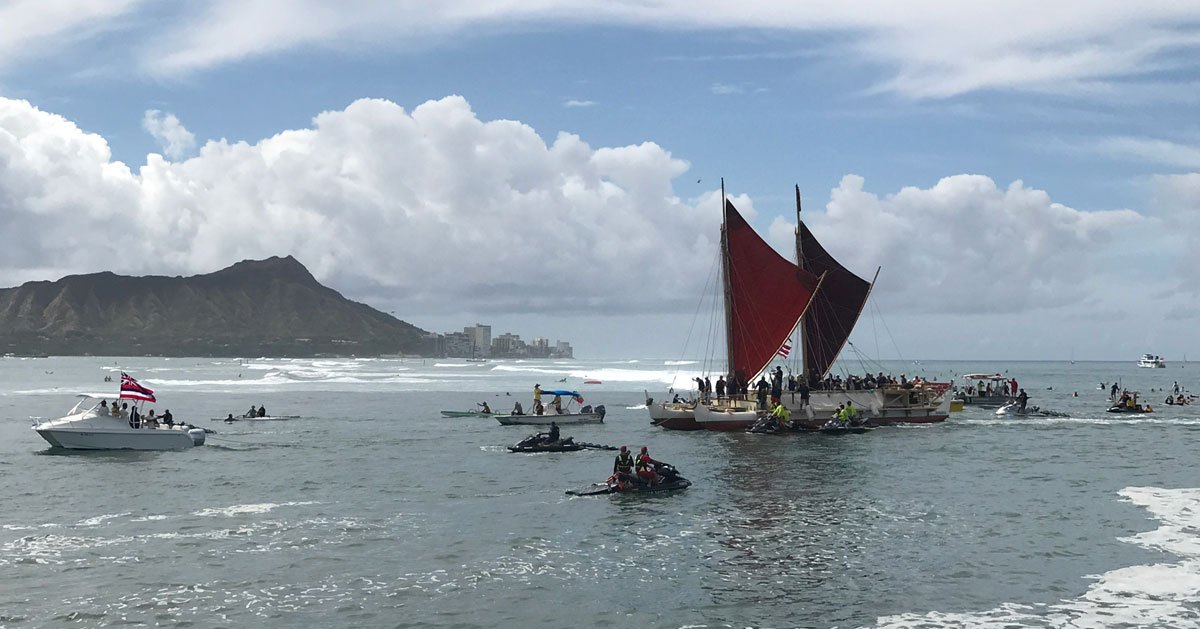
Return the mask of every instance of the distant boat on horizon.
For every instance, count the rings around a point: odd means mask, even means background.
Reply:
[[[1141,368],[1166,368],[1165,360],[1160,356],[1147,353],[1142,356],[1137,362],[1137,366]]]

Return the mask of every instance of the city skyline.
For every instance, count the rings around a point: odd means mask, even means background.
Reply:
[[[347,4],[251,2],[159,5],[142,0],[61,0],[52,4],[18,1],[0,8],[0,78],[0,219],[11,244],[0,257],[0,286],[90,272],[179,275],[210,272],[242,259],[294,254],[323,284],[430,331],[485,318],[499,329],[534,328],[592,358],[714,352],[699,305],[716,280],[721,177],[738,208],[781,254],[791,257],[795,183],[804,192],[804,219],[831,253],[863,278],[883,269],[852,341],[858,350],[879,359],[1134,359],[1142,354],[1200,355],[1198,331],[1200,128],[1194,120],[1200,7],[1190,3],[1139,6],[1107,0],[1046,6],[1034,2],[818,5],[761,0],[737,4],[656,0],[635,5],[550,2],[510,5],[454,0],[440,10],[367,0]]]
[[[437,333],[439,353],[444,356],[470,359],[539,357],[544,358],[574,358],[573,349],[569,341],[557,339],[552,343],[545,337],[535,337],[526,343],[519,335],[507,331],[493,338],[490,325],[477,323],[472,326],[465,326],[462,332],[451,332]]]

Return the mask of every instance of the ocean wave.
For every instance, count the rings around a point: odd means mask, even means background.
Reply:
[[[200,517],[222,516],[231,517],[239,515],[243,515],[267,513],[279,507],[292,506],[304,506],[318,504],[317,502],[308,501],[277,503],[257,503],[233,505],[226,507],[202,509],[191,514]]]
[[[1094,582],[1081,597],[1047,605],[1007,603],[983,612],[942,612],[914,613],[880,617],[876,626],[891,629],[981,627],[1061,627],[1154,626],[1173,627],[1196,626],[1196,608],[1200,599],[1200,488],[1167,489],[1150,487],[1128,487],[1118,492],[1122,499],[1146,509],[1160,523],[1157,529],[1118,539],[1147,549],[1173,554],[1181,560],[1176,563],[1158,563],[1125,567],[1090,577]]]
[[[676,366],[691,365],[696,364],[700,361],[690,360],[668,360],[663,363],[664,366]]]
[[[509,365],[496,365],[492,370],[498,372],[539,374],[549,376],[567,377],[569,379],[594,379],[609,383],[613,382],[630,383],[652,383],[673,385],[688,382],[688,377],[672,371],[627,369],[613,368],[559,370],[540,367],[528,367]],[[571,385],[569,381],[565,384]]]
[[[83,527],[97,526],[109,520],[123,517],[131,515],[129,512],[122,512],[124,513],[100,515],[85,519],[77,523],[76,526]]]

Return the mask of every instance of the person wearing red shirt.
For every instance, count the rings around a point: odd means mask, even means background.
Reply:
[[[640,453],[636,461],[636,473],[639,478],[648,484],[656,484],[658,479],[658,475],[655,469],[657,462],[649,456],[647,446],[642,446]]]

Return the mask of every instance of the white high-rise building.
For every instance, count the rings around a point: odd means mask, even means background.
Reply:
[[[475,357],[486,357],[490,355],[491,345],[492,341],[491,334],[491,326],[478,323],[474,326],[464,328],[464,333],[471,338],[475,346]]]

